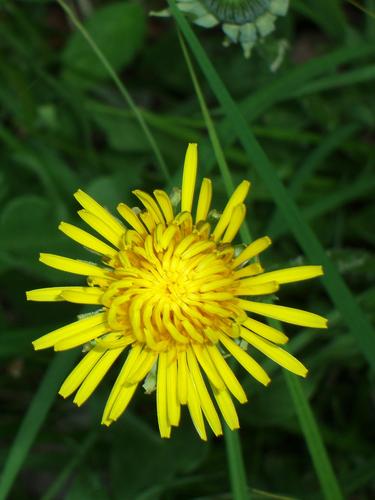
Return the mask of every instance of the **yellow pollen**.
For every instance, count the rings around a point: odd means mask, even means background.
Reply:
[[[172,348],[186,349],[191,344],[212,344],[218,341],[218,332],[222,325],[223,318],[231,317],[238,322],[233,304],[237,302],[235,280],[229,252],[211,238],[209,232],[199,232],[188,217],[183,216],[166,226],[162,223],[157,224],[150,232],[133,241],[129,238],[126,245],[119,253],[119,258],[114,265],[114,273],[117,277],[103,294],[100,301],[108,308],[108,323],[119,332],[121,325],[128,336],[129,329],[136,341],[143,342],[153,351],[168,351]],[[147,221],[149,217],[145,211],[141,220]],[[143,198],[143,202],[149,206],[149,199]]]

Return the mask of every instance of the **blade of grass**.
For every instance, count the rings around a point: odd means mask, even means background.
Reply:
[[[242,449],[238,431],[232,431],[224,422],[224,435],[228,462],[230,474],[233,500],[250,500],[251,497],[246,482],[246,475],[242,455]]]
[[[49,487],[40,500],[52,500],[58,497],[59,492],[62,488],[68,479],[77,467],[81,464],[92,447],[94,445],[97,438],[98,432],[97,430],[91,431],[88,435],[79,446],[71,459],[58,475],[57,477]]]
[[[288,386],[295,409],[300,421],[301,425],[321,486],[326,498],[330,500],[341,500],[342,496],[321,436],[318,427],[301,386],[299,380],[292,381],[293,386]],[[180,42],[186,62],[208,131],[217,162],[221,172],[228,196],[232,193],[234,186],[232,178],[213,122],[187,49],[184,41],[179,33]],[[226,426],[225,433],[226,447],[232,483],[233,496],[235,499],[246,498],[246,479],[241,454],[240,443],[232,438],[234,434]],[[246,221],[242,228],[241,236],[243,240],[248,242],[252,239],[250,230]]]
[[[307,62],[302,65],[291,68],[284,74],[276,75],[271,79],[269,83],[256,90],[246,98],[241,101],[239,106],[246,119],[250,122],[254,121],[273,105],[291,98],[293,93],[298,91],[302,87],[310,82],[316,77],[327,72],[330,72],[342,64],[348,64],[357,59],[364,58],[375,53],[375,44],[369,44],[361,42],[357,44],[338,49],[330,53],[313,59]],[[236,135],[231,125],[230,121],[227,117],[218,125],[217,130],[223,146],[227,147],[234,142]],[[214,161],[211,148],[207,141],[200,145],[201,155],[204,159],[204,166],[206,175],[212,170]]]
[[[375,337],[369,322],[361,310],[335,266],[326,253],[310,226],[306,223],[296,205],[279,179],[268,157],[255,138],[242,113],[227,90],[186,19],[175,5],[175,0],[168,0],[170,10],[194,55],[213,92],[216,96],[232,125],[233,130],[241,143],[250,161],[265,184],[278,206],[295,238],[311,261],[323,265],[325,272],[323,282],[332,300],[341,313],[356,339],[363,354],[371,366],[375,367]]]
[[[302,191],[304,186],[313,175],[318,167],[330,154],[357,131],[359,127],[353,123],[340,128],[324,139],[312,153],[308,156],[303,164],[293,174],[288,191],[291,196],[295,199]],[[264,233],[272,235],[277,231],[279,225],[283,223],[282,217],[277,208]]]
[[[233,500],[245,500],[250,498],[246,480],[246,474],[243,460],[240,440],[238,431],[233,431],[224,423],[224,434],[233,496]],[[233,191],[234,186],[225,157],[215,130],[214,125],[207,107],[188,52],[182,36],[178,33],[181,47],[193,84],[202,112],[210,138],[228,194]],[[244,236],[248,241],[251,237],[248,229]],[[246,231],[247,225],[242,227]]]
[[[355,0],[345,0],[366,14],[374,19],[375,19],[375,11],[372,11],[363,6],[358,2]]]
[[[352,184],[341,187],[337,187],[333,193],[328,196],[320,198],[314,203],[302,210],[305,220],[311,220],[338,209],[350,201],[354,200],[358,200],[363,196],[372,192],[375,187],[375,178],[368,176],[360,176],[360,178],[354,181]],[[272,232],[269,233],[275,241],[288,231],[283,223],[278,224],[280,225],[274,227]]]
[[[315,419],[308,401],[302,387],[302,384],[296,375],[290,373],[283,369],[283,375],[286,381],[297,415],[300,424],[318,476],[324,495],[327,500],[341,500],[344,498],[341,492],[335,475],[321,437],[317,423]]]
[[[50,364],[24,417],[10,449],[5,465],[0,478],[0,500],[5,500],[21,468],[26,457],[29,452],[36,437],[56,397],[57,391],[62,380],[68,373],[78,355],[78,351],[70,351],[56,355]]]
[[[311,82],[302,87],[292,94],[295,97],[300,97],[306,95],[339,88],[345,86],[353,85],[359,83],[363,83],[374,80],[375,76],[375,65],[368,65],[358,69],[335,75],[322,78]]]
[[[294,0],[293,7],[304,15],[311,18],[315,22],[322,27],[323,30],[329,35],[335,38],[339,39],[343,38],[347,30],[346,22],[340,0],[318,0],[306,1]]]
[[[170,181],[170,175],[166,164],[159,148],[149,128],[142,115],[125,86],[121,81],[110,63],[89,33],[76,16],[72,9],[68,6],[64,0],[56,0],[69,18],[72,23],[82,35],[105,68],[112,79],[114,83],[136,117],[146,137],[155,156],[156,160],[165,176]]]

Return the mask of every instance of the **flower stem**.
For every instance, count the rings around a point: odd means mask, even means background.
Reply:
[[[231,485],[232,490],[233,500],[249,500],[250,498],[249,490],[246,481],[246,474],[242,454],[242,450],[239,435],[239,431],[232,431],[225,423],[224,428],[224,435],[226,447],[228,462]]]

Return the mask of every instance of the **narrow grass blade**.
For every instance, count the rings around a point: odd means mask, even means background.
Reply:
[[[233,431],[224,423],[224,436],[226,445],[227,457],[229,467],[233,498],[233,500],[250,500],[250,494],[246,484],[246,476],[242,456],[241,444],[238,431]]]
[[[249,123],[254,121],[273,105],[279,102],[285,101],[293,98],[293,92],[298,92],[299,89],[313,82],[316,77],[332,71],[342,65],[351,63],[356,60],[375,54],[375,44],[365,43],[361,42],[341,48],[319,57],[313,59],[307,62],[302,65],[291,68],[284,74],[276,75],[271,79],[269,83],[256,90],[246,98],[242,100],[239,104],[241,111]],[[224,147],[231,145],[234,141],[236,136],[230,121],[227,116],[217,127],[217,131]],[[213,162],[212,155],[204,153],[209,148],[206,142],[201,144],[200,148],[205,158],[205,170],[206,174],[210,172],[213,166]]]
[[[169,181],[170,175],[167,167],[160,150],[151,132],[140,111],[136,105],[128,91],[117,75],[110,63],[89,33],[84,27],[75,14],[72,9],[68,6],[64,0],[57,0],[62,9],[64,10],[71,21],[85,39],[107,71],[123,97],[135,115],[148,141],[158,163],[165,176]]]
[[[335,75],[322,78],[307,84],[293,93],[293,97],[300,97],[306,95],[339,88],[344,86],[348,86],[360,83],[364,83],[369,81],[373,81],[375,77],[375,65],[368,65],[357,69],[340,74]]]
[[[288,191],[291,196],[295,198],[301,193],[305,185],[314,174],[324,160],[340,146],[345,141],[355,133],[360,128],[354,124],[350,124],[340,128],[324,139],[312,153],[308,156],[303,164],[298,168],[296,170],[292,177]],[[267,227],[266,234],[272,234],[276,233],[279,227],[283,222],[280,212],[276,210]]]
[[[290,392],[302,430],[314,464],[324,496],[328,500],[342,500],[343,496],[341,492],[321,437],[318,426],[302,387],[302,384],[296,375],[290,373],[284,370],[283,374]]]
[[[375,187],[375,177],[362,176],[350,185],[344,185],[343,187],[339,187],[329,196],[320,198],[314,203],[306,207],[302,212],[306,220],[311,220],[338,209],[347,203],[353,200],[359,200],[362,196],[371,194]],[[273,239],[275,241],[288,231],[284,223],[280,221],[281,223],[277,225],[268,233]]]
[[[0,500],[5,500],[17,476],[20,471],[24,461],[32,446],[37,434],[42,426],[50,408],[55,400],[59,386],[64,378],[71,368],[78,354],[76,351],[71,351],[56,355],[50,364],[26,413],[11,447],[0,478]]]
[[[193,53],[212,90],[216,96],[231,123],[233,130],[240,141],[249,159],[273,197],[293,234],[307,256],[311,261],[323,265],[325,272],[323,282],[332,300],[342,315],[358,342],[363,354],[371,366],[375,367],[375,337],[369,322],[362,312],[335,266],[327,255],[316,236],[303,218],[295,203],[289,196],[285,188],[279,179],[268,157],[255,138],[242,113],[230,95],[187,21],[176,6],[174,0],[168,0],[170,10]]]

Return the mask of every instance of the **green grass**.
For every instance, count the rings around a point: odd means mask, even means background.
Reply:
[[[77,2],[70,4],[2,2],[0,20],[0,49],[7,57],[0,60],[0,162],[0,282],[0,357],[2,361],[0,430],[3,437],[0,452],[0,498],[88,498],[92,499],[253,498],[333,499],[342,497],[363,500],[374,497],[373,436],[369,397],[374,388],[375,342],[371,325],[375,304],[373,244],[374,130],[374,2],[315,2],[293,2],[289,15],[277,23],[277,31],[255,50],[251,60],[244,60],[238,47],[222,48],[220,31],[193,27],[171,6],[175,20],[148,18],[145,3]],[[268,389],[260,387],[240,370],[236,371],[249,396],[249,403],[240,408],[241,433],[225,432],[225,438],[200,443],[186,415],[171,441],[161,441],[156,432],[155,400],[140,393],[125,416],[109,430],[99,427],[100,415],[117,368],[80,410],[57,396],[57,388],[79,354],[33,353],[30,340],[72,320],[79,311],[74,305],[25,303],[24,290],[73,282],[69,276],[43,268],[37,260],[39,250],[87,259],[87,254],[68,242],[56,231],[59,220],[76,221],[73,191],[83,187],[111,210],[120,200],[135,205],[131,190],[178,186],[186,143],[199,141],[200,176],[208,175],[214,180],[214,205],[220,210],[233,187],[245,177],[252,181],[248,218],[240,237],[245,241],[262,235],[271,234],[275,243],[264,259],[265,266],[275,268],[311,262],[325,265],[325,281],[284,287],[280,295],[281,303],[321,313],[329,318],[330,328],[324,333],[288,328],[291,340],[287,348],[309,366],[309,376],[304,382],[285,374],[273,363],[258,357],[274,380]],[[280,69],[272,74],[268,68],[275,38],[287,38],[291,46]],[[176,27],[180,28],[186,48],[188,65],[179,46]]]

